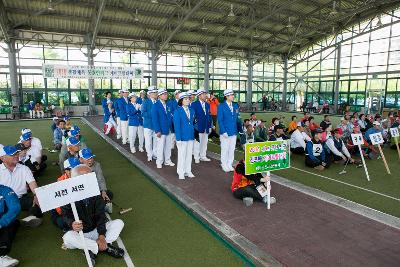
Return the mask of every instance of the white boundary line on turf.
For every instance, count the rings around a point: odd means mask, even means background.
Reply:
[[[125,252],[123,257],[125,261],[127,266],[130,267],[135,267],[130,256],[129,255],[127,250],[125,246],[120,237],[118,237],[118,239],[116,241],[119,247],[123,249]],[[106,213],[107,218],[110,220],[112,220],[109,214]]]
[[[345,182],[338,180],[325,176],[311,172],[295,167],[291,166],[291,168],[310,174],[317,176],[322,178],[340,183],[348,186],[356,188],[362,190],[388,198],[395,200],[400,202],[400,199],[395,197],[391,196],[375,191],[365,188],[358,186]]]

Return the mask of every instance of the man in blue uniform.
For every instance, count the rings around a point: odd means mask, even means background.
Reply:
[[[122,144],[126,144],[128,140],[128,117],[126,109],[126,107],[128,104],[128,98],[129,92],[126,88],[121,90],[122,94],[122,97],[118,99],[117,103],[119,111],[120,126],[121,130]]]
[[[141,107],[141,109],[143,120],[143,125],[145,148],[147,155],[148,161],[152,161],[153,157],[155,158],[157,141],[153,130],[152,115],[152,109],[155,102],[156,104],[157,94],[157,88],[154,86],[149,86],[147,93],[148,97],[144,101]]]

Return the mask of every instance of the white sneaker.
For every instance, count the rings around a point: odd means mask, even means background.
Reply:
[[[160,169],[162,168],[162,165],[161,164],[157,164],[157,168]]]
[[[132,150],[131,151],[132,154],[136,153],[136,150],[134,149]]]
[[[150,162],[152,161],[152,158],[148,158],[147,161]]]
[[[143,148],[139,148],[139,152],[144,152],[144,149]]]
[[[6,255],[5,256],[1,256],[0,259],[0,266],[5,267],[17,266],[19,263],[19,261],[10,257]]]
[[[179,179],[181,180],[185,180],[185,176],[183,175],[179,175]]]
[[[172,167],[176,165],[172,162],[168,162],[170,163],[165,163],[166,166],[171,166]]]
[[[224,166],[222,166],[222,170],[227,173],[231,171],[230,170]]]
[[[42,222],[42,219],[38,218],[35,216],[32,215],[25,218],[21,219],[21,223],[23,226],[30,227],[34,228],[39,226]]]
[[[195,159],[195,163],[198,164],[200,163],[200,160],[199,159]]]
[[[200,161],[208,162],[212,160],[206,157],[204,158],[200,158]]]
[[[187,173],[186,176],[190,178],[194,178],[196,176],[192,173]]]

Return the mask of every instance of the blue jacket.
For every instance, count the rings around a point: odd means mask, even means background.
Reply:
[[[56,128],[53,133],[53,144],[61,144],[62,142],[63,132],[60,128]]]
[[[112,114],[109,110],[107,102],[107,98],[106,98],[102,100],[102,106],[104,115],[103,118],[103,122],[106,123],[107,123],[109,119]],[[114,103],[112,103],[112,108],[116,109],[115,108],[114,101],[112,99],[110,100]]]
[[[319,151],[320,155],[318,156],[314,155],[314,144],[312,140],[306,143],[306,152],[305,150],[306,157],[308,157],[314,162],[318,163],[322,162],[320,161],[325,162],[325,150],[321,142],[315,143],[320,145],[321,151]]]
[[[152,115],[152,109],[154,104],[150,98],[146,98],[143,103],[141,109],[141,111],[143,119],[143,127],[149,129],[153,130]]]
[[[225,102],[218,106],[217,116],[220,135],[227,133],[229,137],[230,136],[236,136],[238,132],[238,124],[240,120],[239,117],[239,108],[237,104],[238,103],[232,103],[233,111],[232,113],[227,103]]]
[[[204,113],[202,106],[199,100],[197,100],[191,104],[191,108],[194,110],[197,123],[196,124],[196,128],[199,132],[200,133],[209,133],[209,130],[212,126],[212,118],[210,112],[210,107],[209,103],[205,102],[205,105],[206,113]]]
[[[131,103],[129,103],[126,107],[126,111],[129,117],[129,121],[128,124],[130,126],[139,126],[140,124],[140,117],[141,111],[136,109],[134,105]]]
[[[367,142],[371,142],[370,137],[371,134],[373,134],[381,132],[381,131],[373,127],[369,128],[365,133],[364,138],[365,138]]]
[[[12,189],[6,186],[2,185],[0,185],[0,227],[3,228],[9,225],[15,220],[16,220],[21,210],[20,202],[17,195],[15,193]]]
[[[29,103],[27,107],[29,111],[30,111],[34,110],[35,106],[35,104],[33,103]]]
[[[128,116],[126,111],[126,107],[128,104],[128,98],[125,102],[125,99],[122,97],[118,99],[116,103],[116,106],[118,106],[120,120],[124,121],[128,121]]]
[[[195,116],[194,112],[192,108],[189,108],[190,116],[190,121],[186,114],[183,107],[178,106],[175,110],[173,118],[176,140],[179,141],[187,141],[194,140],[194,116]]]
[[[178,108],[178,101],[175,99],[170,99],[167,103],[167,105],[170,109],[171,114],[174,115],[175,110]]]
[[[154,105],[152,109],[152,117],[153,129],[155,133],[161,132],[162,135],[167,135],[171,132],[172,122],[172,114],[171,114],[168,106],[167,105],[165,110],[164,107],[160,100],[158,100]]]
[[[113,100],[113,105],[115,112],[115,117],[120,117],[120,113],[118,104],[116,103],[118,102],[120,98],[116,98],[118,99]]]
[[[148,98],[142,99],[141,97],[137,97],[137,101],[136,99],[137,104],[143,104],[143,102]]]

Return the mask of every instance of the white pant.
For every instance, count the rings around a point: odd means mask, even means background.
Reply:
[[[44,118],[44,112],[42,111],[36,111],[37,115],[37,118]]]
[[[127,143],[128,139],[128,121],[124,121],[122,120],[120,121],[121,125],[121,129],[122,143],[125,144]]]
[[[115,121],[112,116],[110,116],[108,122],[106,123],[107,125],[107,129],[105,133],[106,134],[108,134],[112,128],[113,126],[116,130],[118,126],[117,125]]]
[[[141,126],[129,126],[129,137],[130,149],[132,152],[135,151],[135,144],[136,138],[138,135],[139,143],[139,149],[143,149],[143,127]]]
[[[35,116],[35,111],[33,110],[29,110],[30,118],[34,118]]]
[[[117,129],[116,127],[117,135],[117,139],[120,139],[121,137],[121,121],[119,117],[117,117]]]
[[[208,134],[206,133],[199,133],[199,140],[200,142],[195,141],[194,144],[194,156],[195,160],[203,159],[206,158],[207,147],[208,141]]]
[[[171,135],[169,134],[167,135],[161,135],[161,137],[157,137],[157,145],[156,149],[157,153],[156,152],[157,159],[156,161],[157,165],[161,165],[164,163],[170,163],[171,161],[170,156],[171,158]]]
[[[144,135],[145,149],[147,153],[147,158],[150,160],[156,155],[157,139],[154,133],[154,131],[148,128],[145,128],[143,129]]]
[[[171,149],[174,149],[176,142],[176,138],[175,133],[170,133],[171,137]]]
[[[192,156],[192,152],[194,140],[190,141],[183,141],[177,142],[178,153],[177,172],[178,175],[182,175],[191,173]]]
[[[234,154],[236,142],[236,136],[229,136],[226,138],[223,137],[223,135],[220,135],[221,151],[221,164],[223,168],[228,168],[232,167],[234,159]]]
[[[107,243],[111,243],[117,240],[124,226],[123,220],[118,219],[106,222],[106,233],[105,238]],[[68,249],[84,249],[84,246],[78,232],[72,231],[72,230],[65,233],[63,237],[63,241],[65,245]],[[95,254],[99,253],[98,252],[98,246],[96,242],[98,238],[98,233],[96,228],[90,232],[84,233],[85,241],[87,248]]]

